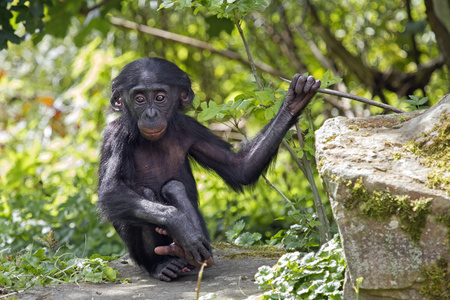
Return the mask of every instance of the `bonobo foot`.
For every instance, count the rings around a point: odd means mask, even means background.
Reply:
[[[181,258],[170,258],[170,259],[157,265],[155,269],[151,274],[155,278],[164,281],[169,282],[177,278],[179,274],[191,271],[187,268],[188,262]]]
[[[161,255],[165,255],[176,256],[181,258],[186,259],[184,249],[174,241],[172,244],[165,246],[160,246],[155,248],[154,250],[156,254]],[[201,263],[193,260],[187,260],[188,263],[193,266],[197,267],[201,267],[202,265]],[[168,235],[167,231],[161,228],[156,228],[155,231],[162,235]],[[212,266],[213,264],[213,259],[211,256],[210,258],[206,260],[206,267],[208,268]]]

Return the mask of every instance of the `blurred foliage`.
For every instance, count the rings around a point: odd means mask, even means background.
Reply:
[[[192,7],[181,10],[158,8],[168,1],[90,0],[75,1],[47,0],[26,1],[18,0],[0,0],[0,50],[0,73],[0,248],[10,247],[15,251],[33,243],[33,238],[54,230],[57,240],[69,250],[78,255],[97,253],[107,255],[124,251],[124,246],[109,224],[100,222],[96,209],[97,170],[103,127],[116,116],[107,113],[110,82],[127,62],[146,56],[159,56],[174,62],[191,75],[197,97],[194,114],[204,121],[212,122],[211,116],[201,112],[207,107],[220,107],[214,117],[226,124],[234,118],[229,114],[235,109],[239,127],[250,136],[259,131],[276,110],[263,110],[265,98],[271,90],[274,94],[274,105],[288,85],[277,76],[289,78],[296,72],[309,73],[320,79],[329,69],[333,75],[344,79],[330,87],[391,104],[402,109],[408,109],[407,96],[413,94],[420,99],[428,98],[426,105],[432,105],[449,90],[448,68],[439,61],[440,54],[434,34],[427,22],[424,3],[418,0],[376,1],[327,1],[319,0],[257,1],[259,10],[247,14],[242,25],[253,57],[259,65],[265,63],[268,71],[260,72],[266,91],[259,95],[248,65],[244,64],[246,55],[241,38],[232,21]],[[201,207],[213,239],[225,239],[225,232],[241,219],[246,223],[248,231],[261,233],[263,240],[296,223],[290,218],[281,219],[289,210],[281,196],[263,181],[241,194],[233,193],[220,178],[195,167]],[[307,181],[291,161],[287,152],[281,149],[276,163],[268,172],[268,179],[290,199],[300,194],[298,206],[312,215],[313,201]],[[323,95],[323,101],[316,101],[310,106],[314,129],[319,127],[328,118],[339,115],[358,116],[381,113],[381,109]],[[216,52],[187,44],[183,41],[159,37],[111,23],[110,16],[207,42]],[[249,119],[247,111],[225,105],[236,105],[236,96],[249,94],[258,102],[259,108],[252,103],[255,112]],[[221,124],[211,122],[210,126],[218,134],[238,145],[243,136]],[[302,130],[310,128],[307,120],[301,119]],[[353,63],[348,63],[347,57],[356,57]],[[331,216],[330,206],[326,203],[327,213]],[[212,5],[221,1],[204,1]],[[252,3],[244,0],[227,2]],[[237,58],[228,58],[231,51]]]

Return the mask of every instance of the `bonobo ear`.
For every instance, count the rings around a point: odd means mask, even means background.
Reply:
[[[193,100],[195,95],[191,88],[187,89],[186,88],[182,88],[180,93],[180,97],[181,103],[182,105],[186,106],[192,103]]]
[[[112,108],[114,111],[119,112],[123,110],[123,102],[121,96],[120,98],[120,93],[116,90],[114,90],[111,96],[110,101]]]

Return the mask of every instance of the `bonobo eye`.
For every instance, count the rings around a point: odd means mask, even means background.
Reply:
[[[135,100],[137,103],[141,103],[140,104],[145,102],[146,100],[144,96],[142,95],[137,95],[135,96]]]
[[[155,100],[161,102],[159,101],[164,101],[166,98],[166,96],[162,94],[158,94],[155,99]]]

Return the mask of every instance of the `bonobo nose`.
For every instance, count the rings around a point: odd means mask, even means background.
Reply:
[[[146,113],[149,118],[155,118],[153,117],[157,116],[157,110],[153,108],[148,108],[146,112]]]

